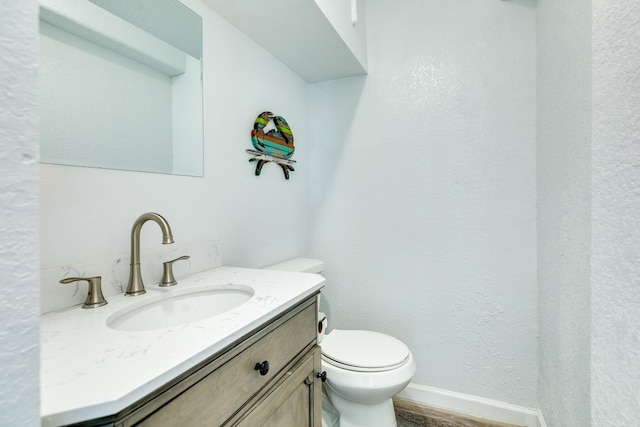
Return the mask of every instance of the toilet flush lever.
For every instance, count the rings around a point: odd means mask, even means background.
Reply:
[[[318,372],[316,376],[318,378],[324,383],[325,382],[327,378],[327,374],[326,371],[321,371],[323,372]]]
[[[65,284],[72,283],[78,281],[86,281],[89,283],[89,287],[87,297],[82,307],[82,308],[86,309],[99,307],[107,304],[108,303],[104,297],[101,288],[101,276],[99,276],[86,278],[82,277],[73,277],[67,278],[60,280],[60,283]]]
[[[182,260],[186,260],[190,258],[189,256],[182,256],[175,259],[163,263],[163,273],[162,278],[159,285],[161,287],[166,287],[175,285],[177,282],[173,274],[172,266],[174,262]]]

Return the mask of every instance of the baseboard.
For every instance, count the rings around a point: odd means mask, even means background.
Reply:
[[[538,422],[537,427],[547,427],[547,425],[544,419],[543,415],[540,410],[537,410],[538,416]]]
[[[487,419],[494,421],[528,427],[547,427],[544,419],[539,410],[474,396],[411,383],[397,396],[404,399],[445,410]]]

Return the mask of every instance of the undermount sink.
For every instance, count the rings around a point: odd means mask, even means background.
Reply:
[[[240,306],[251,298],[254,294],[254,290],[250,287],[242,285],[216,285],[173,291],[169,294],[149,298],[143,301],[137,302],[112,314],[106,321],[107,327],[121,331],[144,331],[169,328],[194,322],[221,314]]]

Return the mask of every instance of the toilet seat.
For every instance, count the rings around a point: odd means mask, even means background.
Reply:
[[[358,330],[339,330],[335,329],[321,341],[322,359],[334,366],[351,371],[364,372],[380,372],[393,370],[407,363],[410,353],[408,347],[401,341],[391,336],[378,332]]]

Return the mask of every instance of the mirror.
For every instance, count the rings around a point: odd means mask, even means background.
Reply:
[[[202,26],[201,17],[176,0],[40,0],[40,37],[41,61],[39,74],[41,162],[58,164],[195,176],[203,176],[202,55]]]

